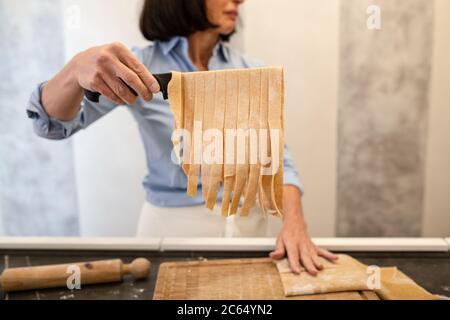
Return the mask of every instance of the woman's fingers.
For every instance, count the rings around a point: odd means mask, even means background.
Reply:
[[[271,252],[270,255],[271,258],[277,260],[283,259],[285,257],[286,253],[283,241],[282,241],[281,237],[278,237],[277,239],[275,251]]]
[[[311,255],[307,253],[302,253],[301,256],[301,261],[303,266],[310,275],[316,276],[318,273],[318,271],[316,267],[313,262]]]
[[[287,242],[285,245],[287,251],[289,264],[291,269],[295,274],[299,274],[300,272],[300,259],[298,247],[292,242]]]
[[[334,261],[338,259],[338,256],[326,250],[321,248],[317,248],[317,252],[319,256],[323,257],[331,261]]]
[[[161,89],[159,84],[155,77],[152,75],[142,63],[138,63],[141,65],[137,68],[134,68],[134,70],[138,76],[139,76],[150,91],[152,94],[156,94],[160,92]]]
[[[113,93],[127,104],[134,104],[137,94],[144,100],[148,101],[153,98],[153,94],[160,91],[159,85],[157,81],[140,61],[123,45],[119,43],[114,43],[108,45],[92,48],[83,53],[80,59],[82,63],[78,63],[85,68],[81,70],[79,80],[80,85],[87,89],[94,89],[95,85],[91,85],[95,83],[99,86],[98,78],[102,78]],[[114,101],[112,94],[107,97]]]
[[[108,86],[114,93],[116,95],[127,104],[129,105],[133,105],[136,101],[136,96],[132,92],[119,78],[115,77],[108,73],[103,74],[103,80],[105,81]]]
[[[304,242],[299,243],[288,237],[281,236],[277,238],[276,249],[269,254],[272,259],[279,260],[287,256],[292,273],[299,274],[303,267],[308,273],[314,276],[318,275],[319,271],[324,269],[323,261],[320,257],[326,258],[331,261],[338,259],[336,255],[324,249],[317,247],[312,243]]]
[[[313,254],[315,255],[312,255],[312,260],[317,270],[323,270],[324,267],[317,254]]]
[[[116,95],[113,91],[102,78],[98,78],[95,83],[96,84],[93,84],[91,89],[95,91],[106,97],[112,101],[118,104],[124,104],[125,102]]]
[[[277,240],[277,246],[276,250],[269,255],[274,259],[281,259],[287,254],[290,267],[293,273],[299,274],[302,266],[308,273],[314,276],[318,274],[319,270],[324,269],[322,264],[316,255],[312,255],[310,251],[308,246],[296,245],[296,243],[292,241],[285,241],[281,240]]]
[[[116,53],[120,61],[130,69],[141,79],[143,83],[146,87],[152,94],[157,94],[160,90],[159,84],[155,78],[139,60],[122,44],[118,43],[119,44],[113,44],[113,49]]]
[[[121,63],[118,59],[113,66],[114,70],[113,71],[116,75],[118,77],[123,81],[139,95],[143,99],[146,101],[152,100],[153,96],[152,92],[147,88],[139,76],[125,65]]]

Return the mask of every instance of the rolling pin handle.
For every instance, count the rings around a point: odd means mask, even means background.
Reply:
[[[150,272],[150,261],[144,258],[139,258],[134,260],[131,264],[124,264],[122,269],[123,275],[127,275],[130,274],[136,279],[144,279],[148,277]]]

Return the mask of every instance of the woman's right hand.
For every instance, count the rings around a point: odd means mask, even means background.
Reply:
[[[147,101],[151,100],[154,94],[159,92],[160,88],[158,82],[147,69],[134,55],[127,47],[120,43],[114,43],[91,48],[76,55],[71,62],[74,68],[78,83],[82,88],[99,93],[113,101],[119,104],[126,104],[131,105],[135,103],[137,98],[134,94],[124,83],[124,82],[130,87],[143,99]]]

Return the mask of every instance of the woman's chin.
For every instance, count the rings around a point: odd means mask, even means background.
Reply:
[[[219,31],[221,35],[230,35],[235,32],[235,27],[236,27],[234,23],[232,26],[225,28],[220,28],[220,30]]]

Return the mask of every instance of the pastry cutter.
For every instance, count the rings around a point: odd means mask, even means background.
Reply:
[[[172,73],[165,73],[163,74],[153,74],[153,75],[159,84],[164,100],[168,100],[168,85],[172,78]],[[97,92],[95,92],[85,89],[85,95],[88,100],[95,103],[98,103],[100,98],[101,94]],[[139,95],[131,87],[122,80],[123,83],[130,89],[132,93],[136,96]]]

